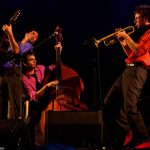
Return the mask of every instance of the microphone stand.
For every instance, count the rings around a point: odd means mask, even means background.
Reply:
[[[94,77],[93,75],[94,81],[93,86],[97,88],[95,88],[93,89],[97,92],[93,95],[96,96],[93,98],[98,100],[95,100],[93,108],[95,112],[96,109],[96,113],[98,114],[98,124],[100,128],[98,128],[98,143],[96,145],[96,150],[103,150],[105,149],[104,145],[103,136],[103,115],[102,111],[103,113],[102,105],[103,105],[102,101],[101,84],[101,76],[100,76],[101,74],[100,67],[101,69],[100,64],[100,49],[99,45],[96,45],[96,43],[93,48],[93,42],[94,44],[95,40],[94,38],[91,40],[92,39],[86,40],[83,42],[83,46],[86,46],[91,45],[94,50],[95,50],[95,46],[96,48],[96,57],[97,55],[96,60],[95,69],[96,71],[94,73]]]
[[[50,39],[57,36],[58,34],[58,32],[55,32],[52,34],[47,38],[46,38],[38,44],[32,49],[30,50],[33,50],[37,48],[45,43]]]
[[[98,44],[97,48],[98,52],[97,53],[97,67],[98,81],[98,90],[99,96],[98,94],[98,99],[100,99],[99,107],[98,108],[98,112],[99,122],[101,125],[100,133],[101,131],[100,136],[100,142],[101,144],[100,149],[103,150],[107,148],[103,145],[104,143],[104,139],[103,141],[104,136],[104,132],[103,129],[104,131],[103,116],[103,106],[102,108],[103,104],[102,99],[102,95],[101,91],[102,93],[101,84],[101,77],[100,62],[100,47]]]
[[[99,93],[98,97],[100,100],[100,107],[98,109],[98,115],[100,119],[101,123],[101,127],[100,132],[101,130],[100,136],[101,144],[101,146],[102,144],[101,149],[103,149],[103,119],[102,108],[102,104],[101,89],[101,81],[100,80],[101,76],[99,75],[101,75],[100,70],[100,49],[98,46],[97,51],[98,49],[97,62],[98,77],[98,85]]]

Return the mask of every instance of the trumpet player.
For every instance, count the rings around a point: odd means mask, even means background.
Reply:
[[[135,149],[139,149],[150,148],[150,141],[149,136],[142,117],[137,107],[137,101],[139,97],[144,84],[146,82],[148,69],[150,69],[150,6],[146,5],[140,5],[135,8],[134,15],[134,22],[137,29],[135,32],[137,32],[137,40],[133,40],[130,35],[123,30],[117,30],[116,33],[117,38],[121,45],[127,57],[125,60],[126,66],[124,71],[120,77],[114,83],[106,96],[104,100],[104,118],[103,116],[105,126],[108,132],[109,137],[113,146],[115,149],[121,149],[121,147],[128,146],[134,147]]]

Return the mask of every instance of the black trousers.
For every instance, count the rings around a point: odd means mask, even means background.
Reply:
[[[147,78],[147,70],[144,66],[137,64],[139,65],[131,66],[127,66],[122,74],[115,82],[109,91],[104,100],[104,115],[103,117],[105,126],[107,130],[111,140],[112,144],[118,146],[123,144],[124,138],[123,136],[127,134],[131,128],[132,132],[133,131],[135,137],[138,137],[137,141],[141,142],[149,139],[149,137],[140,112],[138,109],[137,104],[138,99],[141,93],[142,88]]]
[[[46,108],[49,103],[50,97],[49,90],[48,90],[46,91],[45,91],[44,95],[37,101],[39,102],[31,101],[30,102],[29,114],[28,119],[27,127],[28,126],[31,138],[31,140],[34,147],[35,143],[35,127],[39,122],[41,118],[42,111]]]

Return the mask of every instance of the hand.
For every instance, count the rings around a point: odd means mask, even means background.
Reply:
[[[120,40],[118,41],[122,44],[121,45],[125,47],[127,44],[127,42],[123,39],[124,40]]]
[[[24,41],[28,42],[29,40],[30,42],[30,38],[29,33],[25,33]]]
[[[119,41],[124,40],[124,39],[127,34],[125,31],[120,28],[115,30],[116,34],[116,38],[117,37]]]
[[[10,25],[5,24],[2,26],[2,30],[6,33],[8,34],[12,32],[12,26]]]
[[[62,50],[62,46],[60,42],[57,42],[59,43],[54,46],[55,48],[55,50],[59,48],[60,48],[60,53]]]
[[[49,70],[51,71],[55,69],[57,67],[55,66],[57,65],[53,64],[49,66]]]
[[[47,83],[47,87],[54,87],[59,83],[58,80],[53,80],[55,81],[50,81],[52,82]]]
[[[115,30],[117,39],[118,39],[122,46],[126,46],[127,44],[124,37],[128,34],[123,30],[120,28]]]

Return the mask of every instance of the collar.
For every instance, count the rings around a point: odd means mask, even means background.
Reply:
[[[35,68],[34,69],[34,74],[30,73],[32,72],[30,71],[25,72],[25,74],[29,79],[30,77],[35,75],[38,70],[39,72],[39,68],[37,67]]]

